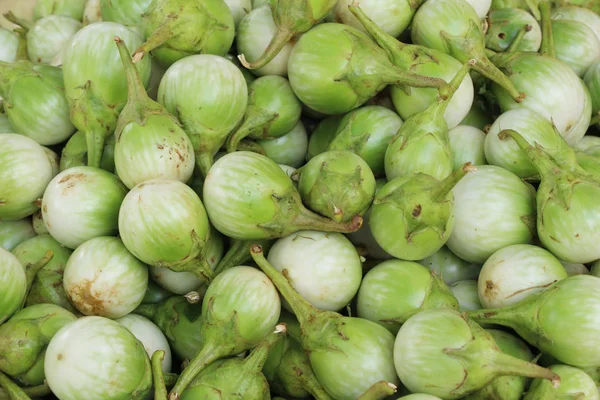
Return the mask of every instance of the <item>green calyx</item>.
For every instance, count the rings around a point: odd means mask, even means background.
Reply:
[[[319,10],[313,7],[314,2],[307,0],[270,0],[270,4],[274,21],[277,28],[277,31],[261,56],[256,60],[252,62],[248,62],[242,53],[238,57],[241,63],[246,69],[258,69],[263,67],[277,56],[283,47],[295,36],[309,30],[332,10],[337,1],[335,0],[323,0],[319,2],[321,6]]]
[[[65,325],[76,320],[76,316],[70,312],[58,306],[51,304],[40,304],[28,307],[14,314],[9,321],[0,326],[0,370],[13,377],[18,381],[28,386],[41,385],[44,381],[45,375],[43,369],[43,363],[46,347],[56,332]]]
[[[73,124],[85,133],[87,149],[88,166],[100,168],[104,146],[107,137],[112,135],[120,113],[120,109],[104,102],[101,96],[96,93],[95,86],[91,81],[87,81],[81,88],[80,96],[74,99],[69,99],[71,111],[71,120]]]
[[[415,74],[398,68],[391,64],[389,60],[383,58],[378,54],[381,50],[372,43],[368,37],[359,36],[349,29],[344,29],[343,33],[352,44],[353,53],[344,72],[343,72],[334,79],[339,82],[345,82],[351,87],[363,103],[373,96],[374,88],[382,89],[386,84],[393,84],[402,86],[419,87],[431,87],[440,88],[446,83],[441,79]],[[365,49],[373,49],[373,51],[369,51]],[[371,68],[374,64],[376,68]]]
[[[470,21],[469,29],[464,37],[460,36],[453,36],[443,31],[440,34],[445,42],[449,54],[463,63],[473,59],[477,61],[473,65],[473,69],[481,74],[497,83],[505,89],[513,98],[517,102],[521,102],[525,99],[525,94],[518,91],[511,80],[498,69],[487,57],[485,51],[485,38],[480,27],[474,21]]]
[[[251,103],[251,99],[248,104],[242,125],[228,137],[227,144],[227,151],[230,152],[236,151],[242,139],[248,136],[264,136],[268,135],[268,127],[278,118],[279,114],[260,108]]]
[[[86,134],[82,131],[78,131],[71,136],[61,153],[60,164],[59,168],[61,172],[67,169],[78,166],[84,166],[88,165],[88,149],[86,139]],[[112,134],[105,138],[104,147],[101,157],[100,168],[112,173],[115,169],[114,162],[114,158],[115,136]]]
[[[199,398],[208,393],[219,393],[219,397],[223,399],[264,398],[269,395],[269,386],[261,370],[270,349],[285,335],[285,324],[277,325],[275,331],[264,338],[252,351],[249,356],[242,360],[236,357],[224,360],[218,360],[212,363],[198,375],[182,395],[183,400]]]
[[[481,324],[495,324],[509,327],[515,330],[518,335],[534,346],[539,348],[543,351],[553,347],[553,341],[541,324],[538,316],[545,303],[556,291],[560,290],[560,287],[555,284],[541,292],[533,294],[516,304],[501,308],[470,311],[466,311],[465,314],[469,319]]]
[[[181,0],[160,0],[154,2],[152,7],[142,16],[143,25],[147,40],[134,52],[133,61],[138,62],[150,51],[162,65],[169,66],[178,60],[194,54],[203,53],[225,55],[228,51],[233,41],[234,33],[234,20],[225,2],[212,1],[192,2]]]
[[[284,194],[280,196],[271,195],[275,210],[273,218],[267,222],[258,225],[259,228],[264,231],[264,239],[271,239],[284,237],[303,229],[308,229],[332,232],[340,232],[345,233],[354,232],[362,226],[363,218],[359,215],[355,215],[349,222],[337,222],[306,209],[303,204],[300,195],[293,185],[290,185],[290,189]]]
[[[431,241],[434,240],[438,242],[434,244],[433,252],[437,251],[447,240],[451,232],[454,202],[451,192],[452,188],[468,173],[477,169],[467,162],[461,169],[456,170],[441,182],[431,176],[421,173],[415,174],[411,177],[401,177],[389,182],[377,193],[373,202],[372,218],[378,218],[378,210],[383,211],[382,218],[388,213],[394,213],[389,218],[399,218],[398,222],[402,224],[404,237],[396,239],[395,249],[388,249],[401,258],[411,259],[420,259],[430,256],[423,254],[411,254],[421,247],[433,247]],[[431,233],[423,238],[427,241],[423,243],[419,236],[427,233]],[[402,251],[401,247],[405,247],[405,251]]]
[[[448,135],[448,127],[444,118],[444,114],[453,96],[472,66],[477,61],[471,60],[462,66],[452,80],[441,87],[436,101],[429,106],[422,112],[414,114],[407,119],[390,142],[385,154],[385,165],[386,177],[391,180],[399,176],[410,175],[421,171],[438,179],[444,179],[450,174],[453,168],[453,162]]]
[[[144,316],[152,320],[166,336],[173,351],[182,359],[191,359],[200,349],[203,345],[204,339],[199,333],[202,325],[201,312],[201,307],[198,305],[191,304],[182,296],[173,296],[157,304],[143,304],[134,310],[134,313]]]
[[[431,50],[422,46],[405,44],[383,31],[374,21],[369,18],[359,6],[357,0],[354,3],[348,6],[349,10],[359,21],[375,41],[387,54],[393,64],[407,71],[411,70],[413,66],[432,62],[438,63],[437,58]],[[418,4],[413,8],[417,8],[420,5],[421,1],[413,1]]]
[[[357,155],[348,151],[328,151],[315,157],[293,174],[293,178],[299,175],[299,192],[305,204],[314,211],[330,218],[337,222],[346,222],[351,220],[357,215],[363,215],[370,206],[375,192],[375,179],[368,165]]]
[[[117,37],[114,38],[122,61],[127,81],[128,99],[127,103],[121,112],[118,119],[115,131],[116,140],[118,141],[122,131],[130,123],[135,123],[144,127],[149,117],[153,115],[159,115],[172,121],[174,125],[180,126],[177,119],[167,112],[166,108],[148,96],[146,90],[137,70],[131,59],[130,53],[124,41]]]
[[[470,328],[474,338],[460,348],[455,349],[449,348],[443,350],[447,356],[460,360],[462,364],[467,366],[465,379],[459,387],[452,391],[453,398],[458,398],[475,391],[488,384],[496,377],[506,375],[514,375],[547,379],[557,387],[560,383],[560,377],[551,371],[542,367],[503,353],[496,345],[492,336],[477,324],[467,318],[463,317]]]
[[[231,315],[225,319],[219,319],[213,310],[215,297],[204,298],[208,303],[206,314],[202,315],[202,324],[200,330],[200,336],[202,336],[205,344],[190,362],[180,376],[169,395],[169,400],[178,400],[183,392],[198,374],[215,361],[222,358],[240,353],[252,347],[257,343],[244,339],[239,332],[237,311],[233,311]]]
[[[549,202],[556,202],[566,211],[570,210],[571,201],[573,194],[574,187],[579,184],[590,184],[596,186],[600,185],[600,182],[595,176],[588,173],[575,163],[568,163],[558,162],[538,145],[534,146],[530,145],[519,133],[513,130],[503,130],[497,136],[502,140],[512,139],[527,155],[540,174],[541,178],[541,183],[538,189],[537,202],[538,218],[543,226],[543,220],[544,210]]]

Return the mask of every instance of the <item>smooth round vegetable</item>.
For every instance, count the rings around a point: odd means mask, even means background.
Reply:
[[[414,262],[393,259],[385,261],[368,271],[364,278],[357,296],[357,314],[360,318],[364,318],[376,322],[396,334],[403,323],[413,315],[430,308],[449,308],[458,310],[458,303],[440,277],[433,274],[425,267]]]
[[[7,220],[17,220],[32,214],[40,208],[38,201],[42,196],[46,187],[52,179],[54,175],[52,164],[43,148],[33,140],[25,136],[16,134],[0,134],[0,173],[0,186],[3,190],[0,194],[0,219]]]
[[[0,321],[4,321],[10,317],[17,309],[21,305],[25,298],[27,289],[27,285],[25,269],[14,255],[0,247],[0,286],[3,294],[0,300]]]
[[[138,340],[142,343],[149,357],[152,357],[155,351],[160,350],[166,351],[164,357],[161,363],[163,372],[171,372],[171,351],[169,345],[165,336],[157,326],[145,317],[134,314],[129,314],[115,320],[117,322],[124,326],[133,333]]]
[[[127,190],[115,175],[98,168],[85,166],[69,168],[57,175],[47,186],[42,201],[42,214],[44,222],[50,234],[60,243],[69,248],[74,249],[85,241],[100,236],[116,235],[118,231],[118,214]]]
[[[551,22],[552,26],[554,45],[557,59],[561,60],[571,67],[578,76],[583,77],[590,65],[600,58],[600,38],[596,35],[592,29],[583,23],[577,21],[562,19],[558,19]]]
[[[449,250],[445,245],[436,252],[430,256],[417,262],[427,267],[433,272],[439,275],[446,284],[451,284],[463,280],[476,280],[479,274],[482,265],[480,265],[463,260]]]
[[[375,178],[368,164],[358,155],[349,151],[339,150],[341,151],[332,150],[321,153],[310,160],[299,170],[298,189],[304,204],[310,209],[337,222],[344,222],[351,221],[357,215],[363,215],[372,203],[375,192]]]
[[[209,234],[209,223],[203,203],[195,192],[188,186],[178,181],[163,179],[153,179],[139,184],[127,193],[119,212],[118,222],[120,234],[124,244],[132,254],[147,264],[154,266],[171,268],[176,271],[189,271],[202,278],[205,274],[206,260],[203,256],[203,250]]]
[[[568,274],[558,259],[545,249],[536,246],[524,244],[506,246],[491,255],[482,267],[478,281],[478,289],[480,301],[484,308],[498,308],[517,303],[525,298],[546,288],[559,280],[566,278]]]
[[[48,346],[44,363],[44,369],[48,384],[55,395],[64,400],[114,400],[126,398],[133,399],[144,399],[152,387],[152,378],[150,368],[150,361],[142,344],[125,326],[104,317],[87,316],[65,326],[53,337]]]
[[[49,64],[57,55],[63,51],[69,41],[82,27],[81,22],[70,17],[59,15],[49,15],[49,16],[39,19],[27,33],[27,50],[29,59],[38,63]]]
[[[275,242],[268,253],[268,260],[274,268],[281,272],[286,271],[286,275],[295,290],[316,308],[325,310],[338,311],[350,302],[357,292],[361,283],[362,273],[362,265],[359,255],[350,241],[343,235],[339,233],[330,233],[303,230],[290,235]],[[289,304],[284,303],[285,308],[290,310]]]
[[[380,26],[382,30],[394,37],[398,37],[409,25],[417,6],[407,0],[362,0],[360,4],[361,9]],[[332,12],[335,21],[341,23],[351,26],[360,30],[365,31],[363,26],[353,15],[348,9],[348,5],[352,4],[353,0],[339,0],[336,4]]]
[[[267,156],[278,164],[283,164],[295,168],[302,166],[305,162],[309,139],[303,123],[300,120],[294,127],[294,128],[284,135],[276,139],[264,140],[257,140],[257,142],[262,148]]]
[[[459,125],[449,130],[448,134],[450,146],[453,156],[453,166],[454,170],[461,168],[465,163],[469,162],[475,166],[488,164],[485,154],[484,146],[486,135],[483,131],[475,127],[464,125]]]
[[[471,262],[483,263],[492,254],[496,251],[511,244],[525,244],[531,241],[535,233],[535,217],[536,211],[535,190],[515,175],[505,169],[495,166],[478,166],[476,171],[464,177],[452,190],[454,198],[454,228],[446,244],[451,251],[464,260]]]
[[[12,220],[0,220],[0,248],[4,248],[6,250],[11,251],[22,242],[36,235],[33,229],[31,219],[27,218],[28,219]]]
[[[549,367],[549,369],[558,374],[561,379],[561,383],[559,387],[555,388],[551,385],[546,384],[543,380],[534,379],[523,399],[524,400],[538,400],[565,397],[578,397],[582,399],[596,400],[600,399],[600,392],[592,378],[586,373],[580,369],[570,366],[557,364]]]
[[[72,303],[83,315],[95,315],[110,318],[119,318],[128,314],[141,304],[147,289],[148,281],[148,271],[147,266],[137,259],[128,251],[119,238],[113,237],[96,237],[78,246],[70,257],[65,267],[63,281],[65,292]]]

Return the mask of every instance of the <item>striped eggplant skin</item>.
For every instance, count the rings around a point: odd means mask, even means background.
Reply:
[[[5,249],[0,248],[0,288],[2,295],[0,298],[0,321],[4,321],[10,317],[21,305],[25,298],[27,291],[27,281],[25,273],[25,269],[14,255]]]
[[[394,259],[382,262],[367,272],[363,280],[357,296],[357,316],[375,322],[389,330],[395,336],[404,322],[422,310],[434,308],[450,308],[458,311],[459,303],[438,275],[433,274],[424,266],[414,262]]]
[[[591,28],[581,22],[563,19],[551,20],[556,58],[566,63],[579,77],[583,77],[587,70],[596,60],[600,59],[600,39]]]
[[[360,5],[361,9],[374,21],[388,34],[394,37],[398,37],[409,25],[416,10],[416,8],[410,0],[361,0]],[[366,32],[363,26],[349,10],[348,6],[352,4],[353,0],[339,0],[332,11],[335,22],[342,23]]]
[[[167,69],[159,85],[157,101],[161,104],[182,123],[184,129],[191,139],[196,153],[196,164],[201,167],[202,173],[205,177],[213,162],[213,157],[224,143],[228,135],[233,131],[243,118],[248,100],[248,88],[242,72],[231,61],[216,55],[202,54],[187,57],[176,62]]]
[[[79,21],[67,16],[57,15],[50,15],[37,21],[27,34],[27,51],[30,60],[39,63],[50,64],[53,60],[63,49],[67,45],[69,41],[82,27],[82,23]]]
[[[458,302],[460,311],[473,310],[477,310],[482,308],[478,295],[477,280],[462,280],[453,283],[448,286],[454,296]]]
[[[76,20],[81,21],[83,17],[84,11],[87,1],[85,0],[37,0],[33,11],[33,19],[36,21],[44,17],[51,15],[61,15],[70,17]]]
[[[209,223],[203,203],[198,196],[190,187],[179,181],[164,179],[153,179],[139,184],[127,193],[119,212],[119,232],[124,244],[131,253],[144,262],[153,266],[167,266],[171,263],[176,263],[194,259],[206,241],[209,233]]]
[[[327,150],[348,150],[355,153],[364,159],[375,176],[379,177],[384,175],[384,164],[385,152],[389,142],[398,131],[403,123],[402,119],[393,111],[381,106],[363,106],[344,115],[336,132],[335,135],[328,145]]]
[[[517,303],[530,295],[541,291],[555,282],[564,279],[569,275],[559,260],[551,253],[543,248],[527,244],[509,245],[495,252],[484,264],[481,270],[478,281],[478,292],[481,303],[484,308],[498,308]]]
[[[140,125],[137,121],[132,121],[124,126],[116,138],[115,149],[115,163],[116,173],[125,185],[130,189],[143,182],[152,179],[159,178],[175,180],[186,182],[191,178],[195,164],[195,158],[192,143],[183,129],[168,116],[155,114],[147,116],[144,125]]]
[[[0,85],[0,93],[4,98],[6,114],[15,131],[31,138],[43,145],[53,145],[63,142],[74,133],[75,129],[70,119],[70,111],[63,83],[63,74],[60,68],[44,65],[36,65],[24,60],[13,64],[0,63],[0,71],[3,75]],[[45,118],[40,118],[41,114]]]
[[[127,81],[121,59],[114,38],[118,37],[132,50],[141,44],[142,38],[132,30],[116,22],[101,22],[88,25],[76,33],[65,50],[62,66],[67,97],[71,111],[71,120],[77,129],[85,133],[88,152],[88,166],[100,167],[102,154],[106,138],[114,133],[119,114],[127,102]],[[148,57],[135,64],[144,86],[148,85],[151,73],[151,62]]]
[[[268,222],[276,216],[279,210],[272,198],[273,196],[282,197],[294,189],[292,181],[282,169],[273,161],[257,154],[243,151],[239,151],[223,156],[214,164],[205,180],[203,191],[203,197],[207,212],[211,222],[216,229],[227,236],[234,238],[242,238],[257,239],[264,237],[266,231],[258,225]]]
[[[16,60],[18,45],[19,47],[19,38],[16,34],[9,30],[2,27],[0,27],[0,43],[3,43],[0,47],[0,61],[11,63]]]
[[[468,311],[467,316],[477,322],[495,324],[513,328],[519,336],[532,345],[563,363],[577,367],[584,368],[600,365],[600,323],[600,278],[592,275],[581,274],[568,277],[557,282],[545,290],[528,297],[524,300],[508,307]]]
[[[257,142],[263,149],[268,157],[279,164],[282,164],[295,169],[305,164],[308,148],[309,138],[304,125],[301,120],[287,133],[277,139],[257,140]]]
[[[61,399],[70,400],[88,399],[93,400],[145,399],[152,387],[152,379],[150,361],[142,343],[124,326],[115,321],[100,316],[84,316],[60,329],[52,339],[47,348],[44,367],[48,384],[55,395]]]
[[[14,220],[0,220],[0,248],[4,248],[6,250],[11,251],[22,242],[37,235],[33,228],[31,218],[24,218],[24,219]]]
[[[512,244],[525,244],[531,242],[535,233],[536,193],[532,186],[524,182],[514,174],[500,167],[489,166],[478,166],[476,171],[465,176],[452,190],[454,197],[454,227],[446,245],[455,254],[466,261],[478,263],[482,263],[497,250]]]
[[[238,266],[229,269],[218,275],[211,283],[206,293],[202,306],[202,315],[206,324],[216,324],[231,320],[232,312],[237,311],[237,335],[244,341],[251,343],[257,343],[269,333],[273,331],[279,319],[281,308],[281,304],[279,295],[273,284],[264,273],[258,269],[247,266]]]
[[[554,127],[551,122],[535,111],[527,108],[517,108],[502,113],[494,122],[490,128],[484,142],[485,156],[489,164],[500,166],[520,177],[533,177],[539,173],[525,152],[521,151],[518,145],[513,140],[499,140],[498,135],[503,129],[512,129],[520,133],[531,144],[537,143],[549,154],[558,159],[574,159],[573,151],[565,140]]]
[[[449,52],[448,45],[440,33],[440,31],[444,31],[453,36],[465,36],[470,27],[470,23],[474,22],[477,26],[481,25],[480,19],[475,10],[467,1],[461,0],[428,0],[418,10],[415,15],[411,24],[411,37],[413,43],[447,53]]]
[[[68,99],[72,102],[84,94],[86,82],[90,82],[95,93],[107,106],[111,106],[120,111],[127,102],[127,82],[120,56],[114,41],[115,36],[120,37],[126,44],[129,49],[134,49],[143,41],[133,30],[114,22],[102,22],[88,25],[79,31],[72,39],[63,59],[63,66],[65,87]],[[144,59],[135,64],[144,84],[147,85],[150,77],[150,59]],[[85,127],[76,125],[79,130],[86,130]]]
[[[47,186],[42,201],[42,214],[44,222],[51,236],[64,246],[74,249],[87,240],[100,236],[109,236],[118,234],[118,213],[127,190],[115,175],[98,168],[83,166],[70,168],[60,173]]]
[[[529,108],[553,123],[558,131],[571,146],[575,143],[586,133],[592,113],[586,113],[586,96],[585,89],[577,75],[568,65],[556,59],[532,53],[516,53],[505,60],[492,59],[501,69],[506,70],[510,79],[520,92],[526,93],[525,99],[520,103],[515,102],[507,92],[496,84],[492,84],[492,91],[496,97],[503,112],[517,108]]]
[[[329,233],[304,230],[280,239],[274,243],[268,254],[268,260],[272,266],[281,272],[286,269],[287,276],[295,290],[316,308],[333,311],[338,311],[348,304],[356,294],[361,283],[362,275],[362,265],[360,257],[352,243],[342,233]],[[284,307],[290,312],[289,304],[284,303]]]
[[[566,398],[576,398],[588,400],[596,400],[600,399],[600,393],[593,379],[587,373],[580,369],[568,365],[560,364],[554,364],[548,368],[559,375],[561,379],[561,383],[559,387],[555,388],[549,383],[547,383],[540,379],[534,379],[522,400],[540,400]]]
[[[15,220],[23,218],[32,214],[41,207],[36,203],[42,196],[46,187],[54,176],[53,166],[42,146],[33,140],[23,135],[6,133],[8,134],[0,134],[0,175],[0,186],[2,190],[0,197],[0,220]]]
[[[451,151],[453,155],[453,169],[456,170],[462,167],[466,162],[470,162],[475,166],[488,164],[485,155],[484,146],[486,135],[483,131],[476,127],[465,125],[459,125],[449,130],[448,134]]]
[[[252,0],[225,0],[225,2],[229,8],[232,14],[236,28],[240,22],[252,9]]]
[[[148,267],[130,253],[118,237],[96,237],[78,246],[70,257],[65,267],[63,278],[63,284],[65,292],[70,300],[83,315],[95,315],[113,319],[122,317],[128,314],[141,304],[148,286]]]
[[[475,10],[477,14],[480,19],[484,19],[487,15],[490,10],[492,4],[492,0],[466,0]]]
[[[551,13],[551,18],[554,20],[564,19],[577,21],[582,23],[589,27],[595,34],[600,41],[600,15],[589,9],[580,6],[572,5],[563,5],[553,9]]]
[[[142,16],[148,9],[153,0],[100,0],[99,5],[102,18],[103,21],[115,22],[132,27],[141,25],[142,20]]]
[[[143,345],[149,357],[151,357],[156,350],[163,350],[165,353],[163,360],[161,362],[161,366],[163,373],[171,372],[172,362],[172,357],[169,345],[164,333],[150,320],[142,316],[133,313],[117,319],[115,320],[129,329]]]
[[[590,66],[588,70],[584,76],[584,81],[589,92],[592,105],[592,113],[597,114],[600,110],[600,60],[598,60]]]

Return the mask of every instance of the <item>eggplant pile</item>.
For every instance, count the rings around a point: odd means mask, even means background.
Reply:
[[[600,0],[20,0],[7,8],[0,26],[0,400],[195,400],[264,399],[367,400],[600,400]]]

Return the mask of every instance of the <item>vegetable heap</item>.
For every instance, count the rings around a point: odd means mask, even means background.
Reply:
[[[0,28],[0,400],[52,399],[67,400],[198,400],[202,399],[431,400],[600,400],[600,0],[19,0],[32,5],[6,13],[6,28]]]

